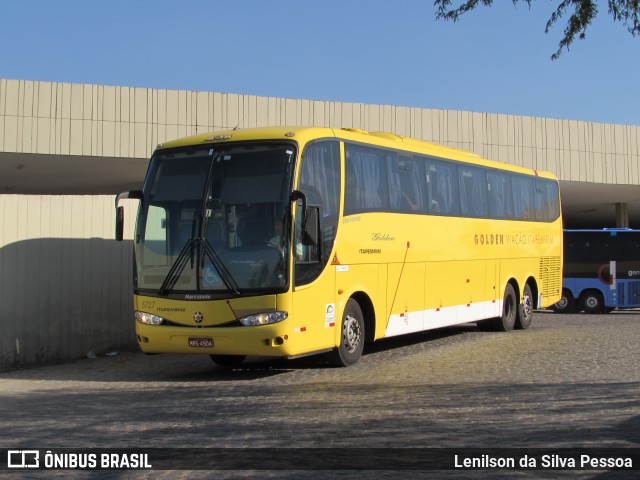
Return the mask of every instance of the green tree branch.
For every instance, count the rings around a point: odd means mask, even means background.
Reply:
[[[564,16],[569,15],[563,36],[559,43],[557,51],[551,56],[551,60],[557,60],[565,48],[568,52],[570,46],[576,37],[582,40],[586,37],[586,30],[596,17],[598,13],[597,0],[562,0],[547,22],[544,33],[549,33],[553,26]],[[623,23],[632,36],[640,35],[640,0],[608,0],[608,11],[615,21]],[[455,2],[458,6],[453,6],[454,0],[435,0],[434,4],[437,8],[436,19],[449,20],[455,22],[459,20],[461,16],[479,6],[489,6],[493,5],[493,0],[469,0],[461,2]],[[520,2],[524,2],[530,7],[533,0],[512,0],[514,5]]]

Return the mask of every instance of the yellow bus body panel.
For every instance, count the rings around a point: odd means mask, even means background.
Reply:
[[[537,282],[542,294],[538,306],[545,307],[559,300],[560,284],[557,276],[549,282],[541,271],[541,257],[554,262],[560,269],[562,244],[561,221],[554,226],[550,224],[447,217],[388,214],[363,215],[344,218],[336,242],[336,256],[343,265],[343,273],[337,274],[337,288],[346,290],[356,283],[366,292],[383,292],[372,300],[381,308],[376,309],[376,338],[419,331],[500,316],[504,292],[507,282],[515,280],[519,298],[523,296],[525,283],[531,278]],[[362,266],[377,262],[386,267],[386,282],[381,274],[361,273]],[[378,288],[381,281],[385,288]]]

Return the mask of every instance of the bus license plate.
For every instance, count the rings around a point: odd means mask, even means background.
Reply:
[[[188,343],[190,347],[213,347],[213,339],[209,337],[199,337],[197,338],[188,338]]]

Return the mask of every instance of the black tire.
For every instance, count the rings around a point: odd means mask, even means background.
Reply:
[[[516,319],[518,306],[517,304],[515,290],[511,284],[507,284],[505,288],[502,316],[494,318],[491,323],[494,331],[506,332],[511,331],[514,327]]]
[[[554,312],[559,313],[574,313],[576,308],[575,301],[572,294],[570,290],[563,288],[561,300],[556,303],[550,307]]]
[[[246,357],[245,355],[209,355],[213,362],[220,366],[232,367],[242,364]]]
[[[341,367],[346,367],[355,364],[360,358],[364,349],[365,337],[365,326],[362,311],[358,303],[353,299],[349,299],[345,307],[342,318],[341,327],[341,338],[340,345],[331,352],[329,359],[334,366]]]
[[[535,303],[530,286],[527,283],[524,288],[522,299],[517,309],[517,313],[515,323],[515,329],[527,329],[531,324],[535,307]]]
[[[604,300],[602,295],[600,291],[594,290],[587,290],[581,295],[580,300],[580,309],[586,313],[593,314],[598,314],[603,313],[604,309]]]

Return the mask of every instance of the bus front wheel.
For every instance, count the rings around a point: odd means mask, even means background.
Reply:
[[[355,364],[360,358],[364,349],[365,333],[365,326],[362,311],[359,304],[353,299],[349,299],[345,307],[341,324],[341,338],[339,346],[332,351],[330,357],[331,362],[334,366],[345,367]]]
[[[580,300],[580,306],[582,310],[586,313],[595,314],[603,313],[604,309],[604,300],[602,295],[599,291],[595,290],[590,290],[583,293]]]

